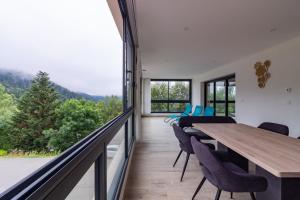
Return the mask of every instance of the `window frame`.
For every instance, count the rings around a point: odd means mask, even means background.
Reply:
[[[65,199],[72,191],[76,185],[90,168],[94,163],[94,186],[95,200],[104,200],[109,199],[114,200],[119,199],[122,191],[122,186],[124,182],[126,173],[129,163],[133,145],[135,141],[135,119],[134,115],[135,103],[135,81],[136,59],[136,46],[132,36],[132,31],[128,13],[126,1],[119,0],[118,2],[123,21],[123,36],[127,30],[131,38],[133,63],[132,61],[132,84],[126,84],[126,73],[127,65],[124,58],[126,52],[125,45],[127,37],[123,37],[123,66],[123,96],[123,113],[108,122],[103,126],[94,131],[58,156],[41,167],[0,194],[0,199]],[[118,132],[125,124],[125,127],[125,153],[125,160],[121,162],[120,173],[116,175],[114,183],[114,190],[109,193],[107,191],[107,146]],[[132,88],[132,104],[127,108],[127,87]],[[128,131],[128,121],[131,116],[132,129]],[[131,141],[128,141],[128,134],[132,135]],[[129,27],[125,31],[125,26]]]
[[[225,116],[228,117],[229,115],[228,108],[229,104],[235,104],[236,101],[234,100],[229,100],[228,98],[228,94],[229,80],[234,79],[236,82],[236,78],[235,74],[232,74],[225,76],[214,79],[209,80],[204,82],[204,106],[206,107],[208,102],[211,103],[213,103],[213,107],[215,111],[214,114],[215,117],[217,113],[216,110],[216,105],[219,104],[225,104]],[[222,81],[226,82],[225,83],[225,100],[217,100],[216,97],[216,83]],[[213,83],[213,100],[208,100],[208,88],[207,90],[208,84],[210,84]],[[231,116],[234,117],[236,116]]]
[[[170,111],[170,104],[173,103],[192,103],[192,79],[151,79],[150,82],[150,87],[152,81],[155,82],[155,81],[159,82],[168,82],[168,99],[166,100],[153,100],[151,96],[151,108],[153,103],[164,103],[168,104],[167,111],[152,111],[152,107],[151,109],[151,113],[177,113],[179,112]],[[170,82],[189,82],[189,99],[187,100],[174,100],[170,99]],[[151,86],[150,88],[150,93],[151,91]]]

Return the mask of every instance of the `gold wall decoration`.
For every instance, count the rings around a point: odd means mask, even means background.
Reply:
[[[271,73],[269,71],[270,65],[271,67],[271,62],[270,60],[266,60],[264,63],[258,62],[255,63],[254,68],[255,68],[257,77],[258,85],[260,88],[264,88],[268,80],[271,76]]]

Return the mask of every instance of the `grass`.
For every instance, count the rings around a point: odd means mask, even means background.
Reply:
[[[52,151],[54,152],[41,152],[33,151],[29,152],[17,151],[8,152],[5,150],[0,149],[0,157],[11,158],[41,158],[52,157],[56,156],[60,154],[60,152]]]

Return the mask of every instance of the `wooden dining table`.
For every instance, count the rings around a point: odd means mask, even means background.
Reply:
[[[232,151],[233,151],[256,165],[255,174],[263,176],[268,180],[268,186],[267,190],[256,194],[257,200],[300,200],[300,140],[280,134],[243,124],[210,124],[196,123],[193,124],[194,128],[199,130],[216,140],[216,141]]]

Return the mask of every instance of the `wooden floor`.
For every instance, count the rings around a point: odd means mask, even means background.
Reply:
[[[185,154],[180,158],[175,168],[171,167],[179,151],[178,143],[171,127],[163,122],[163,118],[159,117],[147,117],[142,120],[143,133],[142,131],[142,138],[136,145],[125,193],[125,200],[135,200],[139,199],[148,200],[190,200],[195,190],[203,176],[197,160],[195,156],[191,155],[183,181],[184,182],[180,182],[180,177],[185,158]],[[217,189],[208,182],[206,182],[196,197],[197,200],[213,200]],[[234,199],[239,200],[250,200],[250,195],[246,193],[240,194],[234,194]],[[220,199],[225,200],[230,199],[229,193],[223,192]]]

